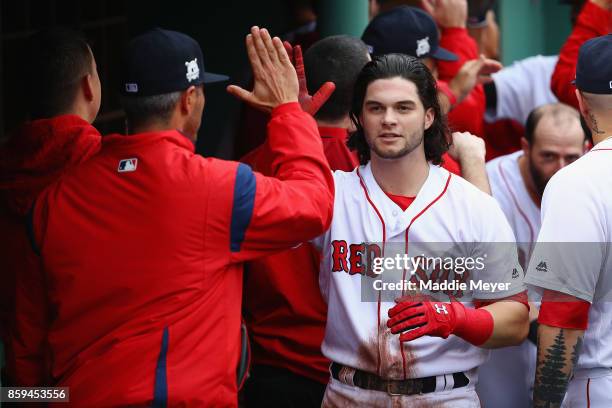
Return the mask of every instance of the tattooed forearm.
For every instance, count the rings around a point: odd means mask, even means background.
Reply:
[[[557,328],[544,325],[540,325],[538,333],[538,353],[534,391],[534,408],[551,408],[560,407],[566,392],[570,377],[579,355],[584,331],[578,330]]]

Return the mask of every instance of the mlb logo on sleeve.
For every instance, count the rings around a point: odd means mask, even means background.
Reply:
[[[131,172],[136,170],[138,162],[137,158],[129,158],[131,159],[126,159],[120,160],[118,167],[118,172]]]

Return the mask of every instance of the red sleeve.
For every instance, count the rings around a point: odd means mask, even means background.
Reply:
[[[275,177],[268,177],[252,171],[247,165],[239,164],[235,181],[231,224],[230,228],[232,259],[238,262],[286,249],[313,238],[323,233],[330,225],[333,209],[334,185],[333,176],[324,153],[317,126],[311,116],[301,110],[298,103],[291,103],[277,107],[272,113],[272,117],[268,126],[267,153],[270,172]]]
[[[456,175],[461,176],[461,168],[459,163],[451,157],[448,153],[444,153],[442,157],[443,160],[442,165],[443,168]]]
[[[440,43],[441,46],[454,53],[460,58],[456,61],[452,62],[448,61],[437,61],[438,76],[439,80],[448,82],[455,76],[463,64],[469,60],[478,59],[478,46],[474,39],[470,36],[465,28],[452,27],[454,28],[443,28]],[[467,131],[480,137],[484,137],[483,121],[486,107],[486,103],[483,86],[478,84],[462,102],[452,108],[448,115],[448,120],[452,131]]]
[[[262,173],[264,175],[270,175],[270,157],[269,148],[266,142],[263,143],[239,159],[240,162],[247,164],[255,171]]]
[[[484,115],[486,106],[484,91],[482,85],[477,85],[467,97],[463,101],[452,108],[448,115],[448,120],[451,131],[459,131],[463,132],[467,131],[477,136],[484,137]]]
[[[520,141],[524,133],[524,126],[518,122],[512,119],[503,119],[490,123],[485,121],[484,126],[486,149],[486,162],[497,157],[515,152],[521,149]]]
[[[340,170],[349,172],[355,169],[355,167],[359,166],[359,161],[357,156],[354,151],[349,150],[347,146],[336,139],[322,139],[325,155],[330,165],[333,170]]]
[[[600,7],[589,1],[587,1],[580,13],[572,32],[561,49],[558,61],[551,79],[551,89],[560,101],[573,106],[578,110],[578,103],[575,94],[575,86],[571,83],[575,78],[576,65],[580,46],[586,41],[592,38],[608,34],[612,25],[612,13]]]
[[[542,301],[538,317],[538,322],[549,326],[562,328],[573,329],[586,330],[588,326],[588,315],[590,307],[590,303],[581,299],[576,298],[570,295],[559,292],[549,290],[545,290],[543,294]]]
[[[463,64],[469,60],[476,59],[479,57],[478,46],[475,40],[470,36],[465,28],[452,27],[450,28],[443,28],[441,33],[440,46],[452,52],[458,56],[458,61],[445,61],[437,60],[437,66],[439,79],[448,81],[455,76]]]

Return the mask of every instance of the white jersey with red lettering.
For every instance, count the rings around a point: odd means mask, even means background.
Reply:
[[[397,335],[392,334],[386,326],[388,310],[394,305],[392,293],[372,290],[375,281],[386,275],[373,274],[367,259],[393,256],[398,248],[414,259],[431,243],[443,254],[452,254],[454,259],[484,256],[484,267],[471,265],[473,270],[459,274],[456,262],[453,271],[423,270],[413,276],[403,270],[400,277],[428,282],[449,280],[472,281],[467,290],[449,290],[457,298],[492,300],[510,296],[524,291],[522,280],[523,274],[518,261],[512,230],[495,200],[466,181],[437,166],[430,165],[428,177],[412,204],[404,211],[389,198],[376,182],[369,164],[349,172],[334,172],[336,190],[333,219],[329,231],[314,242],[322,252],[320,284],[323,295],[328,304],[328,316],[325,337],[322,347],[325,356],[336,363],[372,373],[388,379],[422,378],[472,370],[486,360],[489,351],[472,345],[453,334],[447,339],[425,336],[402,345]],[[470,301],[465,301],[468,307],[474,304]]]
[[[493,197],[497,200],[515,235],[519,251],[519,260],[524,269],[526,269],[531,252],[541,225],[540,216],[540,209],[533,201],[528,192],[519,168],[519,159],[524,156],[521,150],[510,154],[502,156],[488,162],[486,168]]]

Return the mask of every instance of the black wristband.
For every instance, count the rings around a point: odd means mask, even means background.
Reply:
[[[484,89],[486,104],[486,109],[495,112],[497,107],[497,94],[495,82],[491,80],[491,82],[484,84]]]
[[[528,337],[527,335],[528,340],[532,342],[533,344],[537,345],[537,337],[538,327],[539,325],[537,319],[530,323],[529,328]]]

